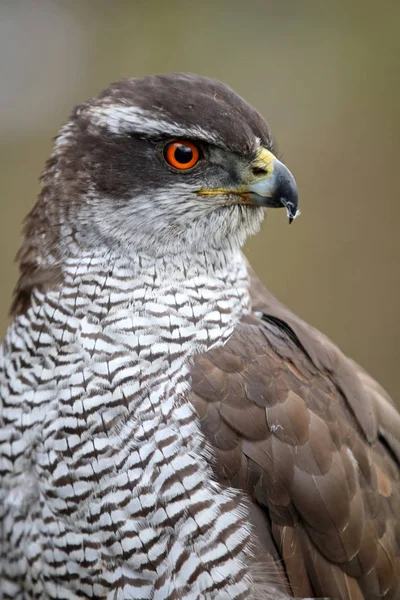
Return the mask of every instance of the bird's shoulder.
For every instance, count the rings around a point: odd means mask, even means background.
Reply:
[[[295,316],[264,289],[255,277],[251,277],[254,313],[243,318],[226,344],[195,358],[192,369],[192,390],[190,399],[199,415],[202,428],[213,451],[215,475],[221,483],[244,491],[252,504],[253,521],[259,534],[257,543],[272,555],[277,552],[282,560],[292,593],[299,596],[327,595],[343,598],[397,598],[400,591],[400,528],[395,519],[400,509],[400,416],[388,394],[357,365],[349,359],[325,336]],[[264,532],[260,524],[260,510],[264,521]]]

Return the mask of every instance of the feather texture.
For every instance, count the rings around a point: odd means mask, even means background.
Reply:
[[[291,595],[302,597],[313,595],[352,600],[398,599],[400,592],[400,530],[398,520],[400,512],[400,478],[395,449],[400,439],[398,415],[386,393],[321,334],[295,317],[262,288],[253,274],[252,288],[254,307],[264,312],[244,318],[224,347],[196,357],[192,371],[192,392],[190,397],[200,417],[203,431],[212,447],[215,458],[214,471],[218,480],[224,485],[244,491],[257,512],[250,513],[258,546],[265,548],[264,559],[266,565],[278,559],[283,568],[280,584],[289,586]],[[379,431],[390,426],[394,447]],[[264,526],[260,526],[260,509],[264,517]]]
[[[45,294],[35,291],[29,310],[15,319],[2,346],[1,364],[2,436],[0,445],[2,485],[2,591],[4,599],[14,599],[24,592],[31,598],[112,597],[142,599],[197,598],[242,598],[249,593],[250,580],[245,565],[250,531],[238,492],[221,487],[211,476],[208,451],[195,414],[187,399],[190,356],[226,342],[249,301],[246,270],[240,254],[214,256],[208,255],[207,271],[201,259],[188,270],[183,257],[155,262],[142,258],[134,264],[99,255],[67,261],[63,271],[63,286]]]

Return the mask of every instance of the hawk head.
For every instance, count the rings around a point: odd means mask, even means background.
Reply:
[[[43,175],[44,187],[32,219],[42,231],[42,243],[51,240],[63,254],[104,245],[125,254],[140,251],[157,255],[179,252],[198,252],[211,246],[241,245],[247,236],[257,231],[264,215],[264,207],[285,206],[291,220],[297,213],[297,193],[294,179],[288,170],[273,154],[272,136],[266,123],[259,113],[228,87],[217,81],[196,75],[176,73],[124,80],[111,85],[97,97],[75,107],[69,123],[62,128],[56,140],[53,154]]]

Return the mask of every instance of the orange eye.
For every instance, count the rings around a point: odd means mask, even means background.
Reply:
[[[180,140],[169,143],[164,150],[164,156],[169,165],[179,170],[186,170],[191,168],[196,165],[200,157],[200,153],[199,150],[192,142],[184,140]]]

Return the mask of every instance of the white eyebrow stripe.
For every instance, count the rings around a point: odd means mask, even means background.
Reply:
[[[118,134],[133,132],[141,134],[158,135],[167,135],[183,137],[191,137],[203,139],[217,143],[221,143],[221,139],[216,134],[205,130],[198,126],[184,127],[173,121],[166,120],[164,116],[161,112],[159,118],[155,112],[132,106],[116,105],[111,106],[92,106],[87,110],[93,124],[107,128],[111,133]]]

